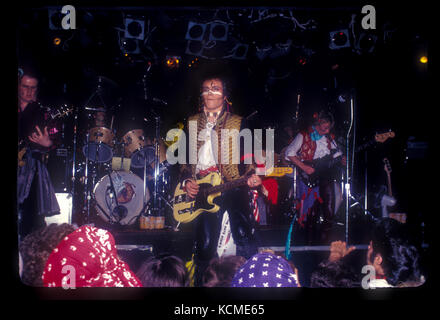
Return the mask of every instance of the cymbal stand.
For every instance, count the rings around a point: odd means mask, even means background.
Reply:
[[[346,161],[345,184],[345,237],[345,241],[348,245],[348,234],[349,230],[348,229],[349,223],[348,218],[349,220],[349,202],[352,197],[351,194],[351,189],[350,162],[354,162],[352,161],[355,160],[350,157],[350,138],[354,124],[354,96],[355,95],[351,94],[350,101],[350,125],[346,137]]]
[[[90,202],[91,198],[90,196],[88,183],[89,159],[89,145],[90,147],[89,138],[89,133],[87,130],[86,137],[87,151],[85,157],[86,157],[85,162],[84,182],[85,190],[85,199],[84,204],[85,202],[85,208],[87,215],[87,223],[89,223],[90,219]]]
[[[98,84],[96,89],[92,94],[84,105],[87,106],[90,101],[91,101],[93,97],[98,96],[102,103],[105,109],[107,109],[107,107],[101,95],[102,87],[101,88],[102,80],[101,76],[99,76],[98,79]]]
[[[73,131],[73,141],[72,162],[72,168],[71,187],[71,191],[72,197],[75,197],[75,187],[76,177],[75,179],[76,173],[76,164],[77,136],[78,116],[78,110],[79,109],[75,108],[74,120]]]
[[[153,202],[153,208],[157,210],[158,209],[158,185],[157,181],[159,173],[159,155],[160,147],[159,143],[160,135],[160,117],[157,115],[155,115],[156,132],[155,133],[156,138],[155,145],[155,151],[154,164],[155,162],[154,171],[154,181]]]

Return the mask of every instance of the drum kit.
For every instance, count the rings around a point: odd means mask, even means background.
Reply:
[[[84,223],[92,223],[95,217],[100,217],[101,222],[116,226],[131,226],[144,214],[150,214],[154,216],[165,216],[166,206],[173,208],[168,201],[169,193],[170,175],[168,171],[169,166],[166,160],[166,146],[160,135],[160,117],[153,107],[148,106],[149,118],[155,118],[155,136],[147,136],[145,127],[132,123],[133,128],[126,132],[120,132],[115,127],[115,116],[117,107],[108,108],[101,96],[102,80],[99,76],[97,89],[88,100],[83,108],[77,110],[74,117],[72,169],[72,191],[80,200],[81,208],[77,211],[82,211]],[[97,96],[101,101],[99,107],[90,103]]]

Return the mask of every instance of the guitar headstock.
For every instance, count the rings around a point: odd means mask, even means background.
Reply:
[[[378,142],[382,143],[389,139],[389,138],[393,138],[395,137],[395,133],[393,131],[389,131],[384,133],[378,134],[375,135],[375,141]]]
[[[389,174],[393,171],[392,170],[389,160],[386,158],[383,159],[384,165],[384,169],[387,174]]]
[[[266,171],[266,176],[269,177],[281,177],[287,174],[289,174],[293,173],[293,168],[291,167],[272,167]]]

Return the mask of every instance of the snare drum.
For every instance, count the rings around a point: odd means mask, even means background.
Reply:
[[[86,142],[83,148],[83,153],[90,161],[101,162],[99,163],[111,161],[113,155],[114,139],[114,133],[109,129],[105,127],[94,127],[89,130],[89,143]]]
[[[120,225],[130,225],[134,223],[141,212],[145,203],[149,202],[150,196],[148,187],[146,187],[145,194],[145,198],[143,197],[144,191],[144,187],[143,180],[131,172],[119,171],[114,171],[110,174],[114,187],[119,206],[124,206],[127,210],[127,215],[119,221]],[[113,217],[113,211],[116,206],[116,202],[112,193],[111,184],[109,176],[105,175],[96,185],[93,192],[94,192],[95,202],[96,209],[101,218],[107,222],[118,222],[118,221],[119,217]]]

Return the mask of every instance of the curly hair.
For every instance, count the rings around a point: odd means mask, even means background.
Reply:
[[[406,231],[403,224],[391,218],[382,218],[378,223],[373,232],[372,239],[372,248],[373,246],[372,258],[379,254],[382,256],[382,267],[387,278],[387,282],[393,286],[397,286],[405,282],[418,282],[421,278],[421,272],[419,266],[419,254],[417,248],[408,240]]]
[[[155,257],[148,257],[142,264],[136,273],[136,275],[142,283],[143,287],[186,287],[188,284],[188,275],[183,261],[179,257],[172,255],[165,254]]]
[[[360,280],[358,275],[354,271],[352,267],[347,263],[346,259],[343,258],[335,261],[331,261],[327,260],[320,263],[317,269],[312,273],[311,278],[310,284],[312,288],[349,288],[360,287]]]
[[[209,264],[203,275],[202,282],[203,287],[231,287],[231,282],[237,270],[247,261],[244,257],[240,256],[223,256],[225,257],[216,258],[212,258]]]
[[[42,275],[47,260],[52,252],[63,238],[74,231],[75,227],[72,225],[65,223],[58,225],[54,223],[39,229],[29,234],[23,239],[19,245],[19,249],[22,260],[23,268],[21,279],[24,284],[37,287],[43,286]]]

